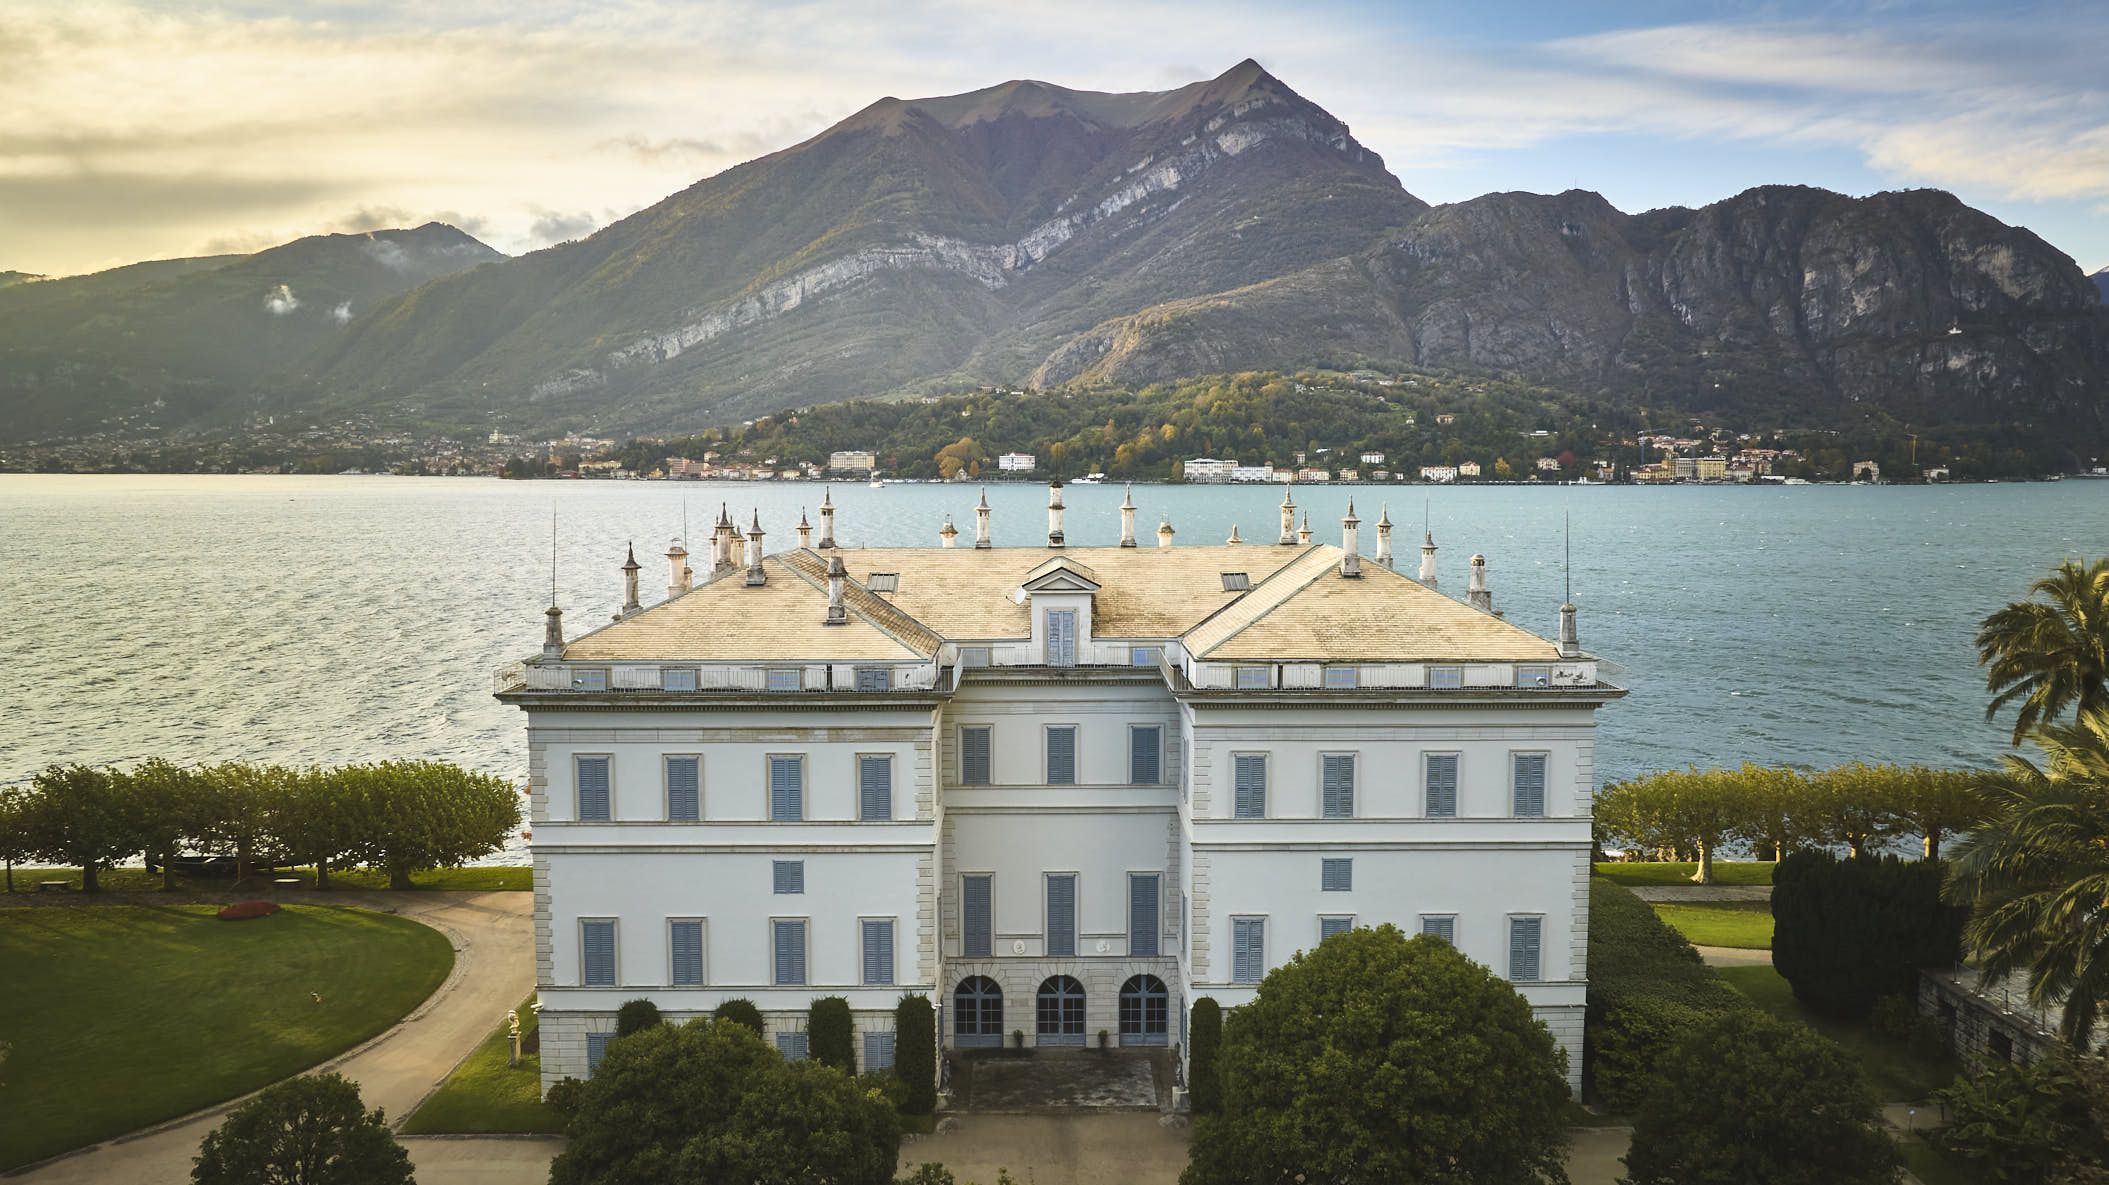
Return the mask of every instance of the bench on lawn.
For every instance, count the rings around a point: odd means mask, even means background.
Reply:
[[[37,888],[39,892],[54,891],[63,892],[72,890],[72,883],[67,880],[45,880],[38,882]]]

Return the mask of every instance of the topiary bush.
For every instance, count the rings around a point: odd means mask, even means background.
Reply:
[[[1212,1114],[1220,1108],[1220,1087],[1217,1060],[1222,1038],[1222,1012],[1219,1004],[1210,996],[1197,998],[1192,1007],[1189,1026],[1189,1088],[1191,1109],[1195,1115]]]
[[[628,1036],[645,1029],[660,1025],[663,1021],[660,1011],[655,1003],[648,999],[639,998],[627,1001],[620,1006],[617,1016],[616,1033],[617,1038]]]
[[[1904,861],[1892,856],[1841,859],[1823,851],[1792,854],[1776,868],[1772,904],[1775,926],[1772,963],[1802,1003],[1821,1013],[1856,1020],[1867,1018],[1877,1000],[1886,995],[1914,996],[1921,969],[1954,966],[1960,959],[1962,930],[1968,911],[1941,901],[1942,865],[1932,861]]]
[[[1639,1107],[1653,1085],[1658,1064],[1682,1035],[1694,1026],[1721,1015],[1755,1010],[1752,1004],[1707,968],[1690,944],[1629,890],[1600,878],[1592,879],[1589,924],[1589,985],[1583,1061],[1584,1094],[1616,1113],[1630,1113]]]
[[[905,1085],[905,1093],[901,1109],[904,1114],[927,1115],[934,1111],[936,1099],[936,1041],[934,1008],[926,997],[918,995],[903,995],[897,1005],[895,1019],[896,1042],[894,1072]]]
[[[845,997],[832,996],[815,999],[810,1006],[808,1026],[809,1055],[821,1063],[851,1074],[855,1074],[854,1026],[850,1006]]]
[[[714,1013],[716,1021],[736,1023],[746,1026],[757,1036],[764,1036],[766,1027],[762,1014],[753,1002],[745,998],[733,998],[723,1001]]]

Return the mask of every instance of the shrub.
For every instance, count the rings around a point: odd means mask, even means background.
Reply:
[[[1940,900],[1942,868],[1937,862],[1903,861],[1892,856],[1840,859],[1827,853],[1806,852],[1790,855],[1777,868],[1771,908],[1775,919],[1774,965],[1802,1003],[1819,1012],[1852,1019],[1865,1019],[1880,996],[1915,994],[1920,969],[1953,966],[1960,958],[1961,931],[1967,913]]]
[[[1217,1057],[1222,1038],[1222,1012],[1219,1004],[1210,996],[1197,998],[1192,1007],[1189,1028],[1189,1086],[1191,1111],[1196,1115],[1211,1114],[1218,1110],[1220,1098]]]
[[[765,1035],[766,1027],[762,1014],[753,1002],[745,998],[731,998],[721,1002],[714,1014],[716,1021],[736,1023],[748,1027],[757,1037]]]
[[[663,1023],[660,1011],[655,1003],[648,999],[639,998],[627,1001],[619,1007],[616,1023],[616,1034],[619,1039]]]
[[[832,996],[815,999],[810,1006],[807,1030],[810,1056],[821,1063],[851,1074],[855,1073],[854,1025],[849,1003],[844,997]]]
[[[281,907],[275,902],[259,900],[254,900],[230,904],[217,911],[216,917],[221,920],[245,920],[263,917],[280,912]]]
[[[1589,929],[1590,966],[1583,1066],[1584,1093],[1616,1113],[1632,1113],[1651,1090],[1656,1066],[1688,1029],[1720,1015],[1753,1010],[1754,1006],[1707,968],[1689,943],[1628,889],[1599,878],[1591,882]]]
[[[335,1073],[294,1078],[269,1087],[235,1110],[203,1140],[190,1177],[194,1185],[262,1185],[282,1182],[288,1185],[411,1185],[413,1178],[410,1159],[389,1128],[381,1109],[364,1110],[357,1085]]]
[[[1890,1185],[1896,1179],[1897,1151],[1882,1125],[1880,1108],[1859,1069],[1836,1044],[1800,1024],[1779,1021],[1752,1011],[1719,1015],[1687,1029],[1660,1065],[1657,1082],[1636,1115],[1625,1185],[1686,1185],[1691,1182],[1762,1182],[1766,1185]]]
[[[904,995],[897,1004],[895,1019],[896,1042],[894,1071],[904,1084],[905,1093],[901,1109],[905,1114],[926,1115],[934,1111],[936,1100],[936,1041],[934,1008],[926,997],[918,995]]]
[[[1935,1143],[1992,1185],[2063,1185],[2109,1179],[2109,1066],[2100,1058],[2057,1053],[2028,1066],[2003,1066],[1955,1084],[1934,1095],[1950,1118],[1934,1135]]]

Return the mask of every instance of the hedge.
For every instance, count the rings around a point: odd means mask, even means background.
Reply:
[[[851,1074],[856,1073],[853,1020],[849,1002],[839,995],[815,999],[811,1004],[808,1022],[809,1055],[821,1063]]]
[[[1212,996],[1196,999],[1191,1011],[1189,1086],[1191,1111],[1197,1115],[1214,1113],[1220,1105],[1220,1089],[1216,1061],[1222,1038],[1222,1010]]]
[[[655,1002],[649,999],[637,998],[625,1002],[618,1008],[616,1032],[618,1037],[628,1036],[659,1025],[663,1022],[661,1013]]]
[[[738,1023],[747,1027],[758,1036],[764,1036],[766,1027],[763,1016],[757,1006],[750,999],[735,997],[723,1001],[714,1012],[715,1021]]]
[[[1827,853],[1805,852],[1791,855],[1777,867],[1771,908],[1775,919],[1774,966],[1804,1005],[1827,1014],[1856,1020],[1866,1018],[1880,996],[1915,995],[1920,969],[1953,967],[1960,961],[1962,930],[1968,911],[1941,902],[1942,866],[1938,861],[1902,861],[1890,856],[1841,859]]]
[[[1627,888],[1592,877],[1589,928],[1589,982],[1583,1074],[1585,1096],[1620,1114],[1636,1111],[1654,1082],[1654,1070],[1689,1026],[1722,1015],[1755,1007],[1707,968],[1691,945]]]
[[[895,1026],[896,1033],[895,1072],[905,1085],[905,1096],[901,1109],[905,1114],[926,1116],[934,1111],[936,1100],[935,1014],[930,1001],[921,995],[904,995],[896,1005]]]

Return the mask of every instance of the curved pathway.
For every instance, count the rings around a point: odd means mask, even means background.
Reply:
[[[439,989],[398,1025],[314,1069],[333,1069],[359,1083],[366,1106],[384,1108],[392,1122],[400,1122],[533,988],[532,893],[412,891],[288,895],[281,899],[290,903],[358,906],[397,913],[442,931],[454,943],[454,968]],[[178,1185],[189,1180],[192,1161],[205,1134],[215,1127],[237,1100],[66,1155],[5,1180],[43,1185]]]

